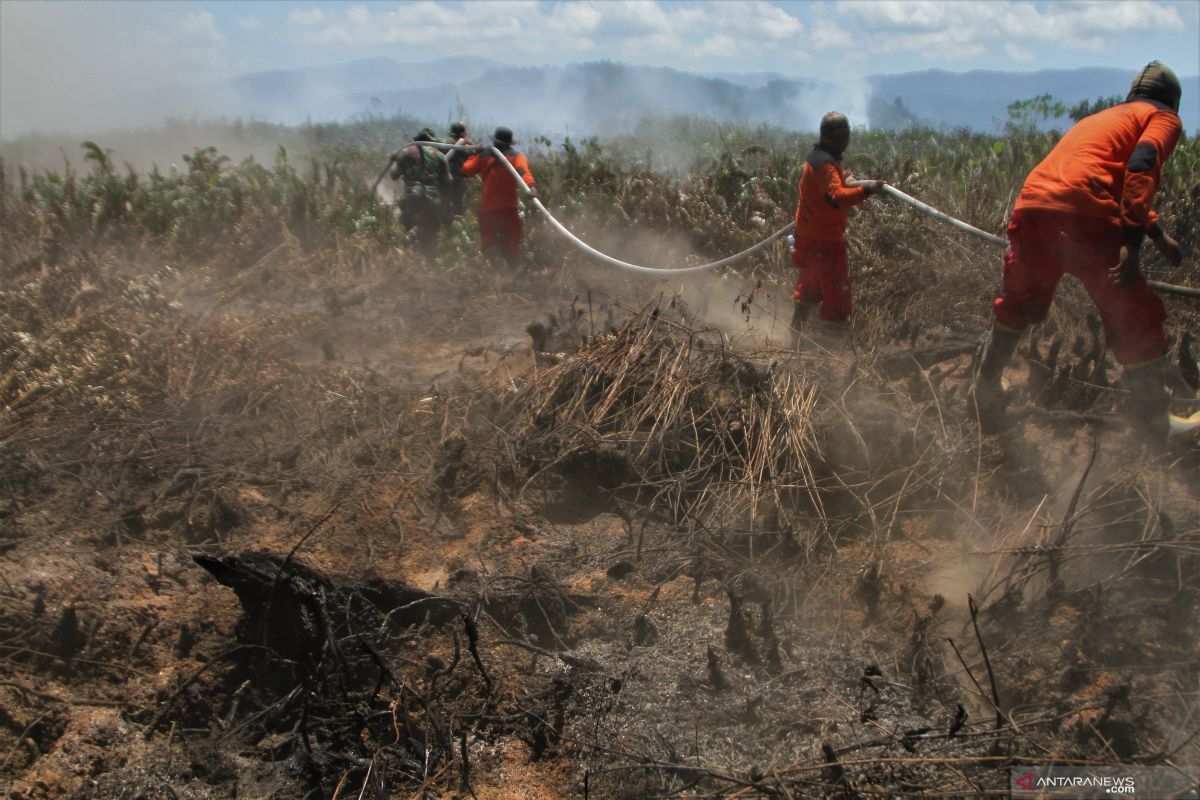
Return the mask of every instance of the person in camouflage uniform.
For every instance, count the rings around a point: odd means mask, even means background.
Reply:
[[[438,233],[445,221],[443,203],[450,187],[447,160],[437,148],[421,146],[420,142],[435,142],[433,131],[425,127],[414,138],[414,142],[392,154],[390,176],[394,180],[404,180],[404,191],[399,200],[402,225],[414,229],[419,251],[428,263],[432,263],[436,257]]]
[[[465,124],[461,121],[456,121],[449,128],[450,136],[446,143],[456,145],[456,148],[447,152],[446,157],[450,180],[445,205],[447,221],[452,221],[464,213],[467,186],[462,171],[462,166],[471,155],[473,143],[469,139]]]

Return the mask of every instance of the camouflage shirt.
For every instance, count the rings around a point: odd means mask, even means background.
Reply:
[[[448,179],[447,161],[440,151],[431,147],[423,147],[414,143],[403,148],[396,154],[390,175],[393,180],[404,179],[406,196],[423,196],[437,200]]]

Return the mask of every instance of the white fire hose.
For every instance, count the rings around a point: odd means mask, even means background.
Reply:
[[[947,223],[954,227],[991,243],[1004,247],[1008,244],[1006,239],[986,232],[957,219],[910,196],[890,185],[885,183],[882,188],[885,193],[902,201],[931,217]],[[1200,298],[1200,289],[1164,283],[1159,281],[1147,280],[1148,285],[1161,292],[1182,296]],[[855,186],[865,181],[849,181],[846,185]]]
[[[646,274],[687,274],[718,269],[735,264],[756,253],[794,229],[794,223],[790,223],[749,248],[720,260],[696,266],[673,268],[647,267],[626,262],[603,253],[579,239],[555,218],[537,197],[531,197],[533,205],[542,213],[553,228],[581,251],[603,262],[625,269]],[[911,206],[922,213],[1001,247],[1007,247],[1007,241],[1003,238],[986,232],[926,204],[884,182],[883,192]],[[1176,295],[1200,298],[1200,289],[1169,284],[1156,281],[1147,281],[1150,286],[1159,291]],[[529,188],[506,157],[494,147],[486,147],[510,173],[522,191],[528,196]],[[455,149],[457,145],[434,142],[413,142],[419,145],[445,150]],[[855,180],[847,182],[848,186],[857,186],[864,182]]]
[[[679,275],[718,269],[737,263],[758,252],[794,229],[794,223],[790,223],[750,248],[715,262],[682,268],[660,268],[637,265],[617,259],[595,249],[577,237],[556,219],[537,197],[533,197],[523,179],[504,155],[494,147],[487,147],[497,160],[509,171],[516,183],[556,231],[583,252],[603,262],[638,273]],[[998,246],[1007,247],[1007,239],[986,232],[922,202],[884,182],[882,192],[909,205],[924,214]],[[1170,434],[1174,436],[1200,429],[1200,411],[1184,419],[1170,414]],[[1188,297],[1200,298],[1200,289],[1180,286],[1154,281],[1147,282],[1156,291]],[[455,149],[456,145],[430,142],[415,142],[420,145],[445,150]],[[864,181],[847,181],[848,186],[860,186]]]
[[[554,229],[577,248],[591,257],[617,267],[645,274],[659,274],[680,275],[718,269],[735,264],[764,249],[773,242],[789,233],[794,227],[794,223],[790,223],[756,244],[738,253],[717,261],[701,265],[676,268],[662,268],[642,266],[623,261],[599,251],[577,237],[552,215],[537,197],[530,197],[534,206],[539,210]],[[506,167],[520,188],[526,195],[530,196],[529,188],[506,157],[494,147],[488,147],[498,161]],[[435,147],[444,150],[452,150],[456,146],[439,143],[417,142],[416,144]]]
[[[533,202],[555,229],[584,252],[598,259],[619,267],[645,273],[660,274],[664,273],[683,274],[717,269],[734,264],[752,255],[794,229],[794,222],[789,224],[752,247],[721,260],[702,265],[682,268],[654,268],[631,264],[609,256],[593,248],[575,236],[553,216],[537,198],[533,198]],[[922,213],[1001,247],[1007,247],[1007,239],[988,233],[922,202],[884,182],[883,192],[911,206]],[[1157,281],[1147,281],[1151,287],[1165,293],[1200,298],[1200,289],[1169,284]],[[495,148],[489,148],[508,169],[521,188],[528,196],[528,188],[512,166]],[[864,181],[848,181],[847,186],[859,186]]]
[[[886,183],[882,187],[883,192],[910,205],[922,213],[933,218],[949,224],[953,227],[976,236],[986,241],[1007,248],[1007,240],[1001,237],[986,232],[926,204]],[[845,184],[852,187],[861,185],[869,181],[851,180]]]

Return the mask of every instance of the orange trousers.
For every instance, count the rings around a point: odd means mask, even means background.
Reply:
[[[483,210],[478,211],[478,219],[481,241],[481,248],[486,258],[492,252],[499,252],[510,267],[515,269],[519,264],[519,250],[522,228],[522,222],[516,207]]]
[[[819,319],[829,322],[846,322],[852,310],[852,301],[845,241],[830,241],[797,236],[795,240],[795,248],[791,254],[793,265],[799,271],[793,298],[796,303],[820,303]]]
[[[1108,270],[1118,263],[1123,237],[1121,228],[1112,222],[1062,211],[1018,208],[1013,214],[1008,229],[1009,246],[1004,257],[1002,290],[993,307],[996,322],[1014,331],[1045,319],[1063,274],[1073,275],[1081,281],[1100,314],[1107,345],[1120,365],[1136,365],[1163,357],[1168,349],[1164,326],[1166,315],[1164,305],[1142,276],[1131,286],[1119,286],[1109,281]]]

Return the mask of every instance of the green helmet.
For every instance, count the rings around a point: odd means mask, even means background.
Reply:
[[[1181,84],[1177,76],[1170,68],[1156,60],[1146,65],[1137,75],[1133,81],[1126,99],[1144,98],[1159,101],[1178,113],[1182,91]]]

